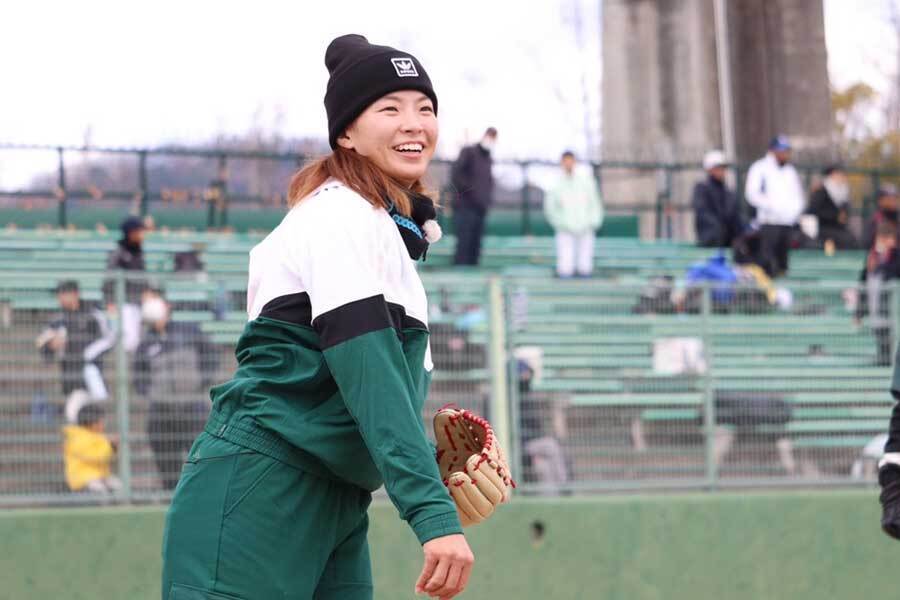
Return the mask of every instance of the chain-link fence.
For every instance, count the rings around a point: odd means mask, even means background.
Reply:
[[[519,280],[508,285],[508,303],[511,313],[510,347],[517,363],[519,462],[525,489],[548,492],[570,489],[608,489],[656,487],[849,483],[872,481],[893,401],[888,391],[896,334],[898,294],[892,286],[880,292],[876,309],[863,289],[840,284],[792,284],[790,289],[705,285],[685,286],[664,277],[641,286],[611,285],[607,282]]]
[[[427,423],[442,404],[455,404],[489,416],[508,445],[522,492],[540,493],[614,489],[871,483],[893,400],[888,393],[900,295],[892,285],[880,290],[855,284],[791,283],[789,289],[755,285],[689,285],[664,277],[633,285],[606,280],[555,280],[545,274],[502,279],[474,273],[429,272],[422,275],[430,301],[431,348],[435,370],[424,417]],[[208,386],[229,379],[235,368],[234,345],[246,321],[243,280],[211,281],[202,274],[128,276],[93,271],[23,272],[0,275],[0,369],[0,505],[167,500],[192,440],[202,428],[209,409]],[[172,309],[167,326],[160,298]]]
[[[0,317],[2,321],[2,371],[0,375],[0,504],[88,503],[126,499],[138,502],[165,500],[174,488],[189,446],[202,429],[210,407],[208,392],[210,385],[227,380],[235,370],[234,346],[246,322],[244,281],[212,280],[204,273],[168,274],[36,271],[17,270],[0,275]],[[490,331],[486,279],[478,274],[429,278],[431,349],[435,369],[424,417],[429,420],[442,405],[453,404],[483,413],[488,412],[492,386],[489,352]]]
[[[49,272],[7,271],[0,280],[0,305],[2,312],[4,370],[0,382],[0,446],[0,497],[5,502],[89,502],[105,496],[145,500],[161,497],[174,487],[187,449],[203,425],[209,406],[207,391],[211,383],[226,379],[234,367],[233,344],[245,318],[242,310],[223,310],[233,299],[222,297],[224,288],[192,274],[151,278],[145,274],[130,276],[93,271]],[[156,320],[148,321],[148,314],[156,301]],[[162,301],[172,310],[159,308]]]

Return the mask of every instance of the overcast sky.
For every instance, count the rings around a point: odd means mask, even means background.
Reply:
[[[461,144],[476,139],[487,125],[499,127],[499,156],[556,157],[563,148],[585,149],[583,103],[592,107],[589,126],[598,128],[601,67],[598,3],[591,0],[522,1],[518,0],[456,0],[452,2],[345,0],[313,2],[261,0],[238,2],[202,0],[157,0],[150,2],[91,0],[65,1],[11,0],[0,7],[0,141],[49,144],[82,144],[89,129],[91,143],[100,146],[156,146],[168,143],[202,145],[219,133],[241,134],[255,124],[288,136],[325,135],[326,123],[322,99],[327,78],[323,62],[324,49],[332,38],[343,33],[364,33],[372,42],[392,45],[414,53],[428,69],[440,99],[441,141],[438,154],[454,156]],[[898,0],[825,0],[829,70],[832,82],[840,86],[862,79],[883,90],[896,66],[895,40],[885,20],[885,3]],[[6,153],[0,153],[0,186],[17,185],[27,167]],[[582,18],[583,49],[579,51],[574,23],[576,13]]]

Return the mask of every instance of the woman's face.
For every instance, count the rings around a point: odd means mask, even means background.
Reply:
[[[366,157],[384,172],[405,185],[411,185],[423,176],[434,153],[438,135],[438,124],[431,100],[421,92],[408,90],[390,93],[375,101],[357,118],[337,141],[341,147],[354,150],[359,154]]]

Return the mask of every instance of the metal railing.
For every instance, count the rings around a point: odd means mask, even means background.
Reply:
[[[488,415],[510,452],[522,493],[542,494],[588,491],[749,486],[872,485],[880,435],[886,431],[893,401],[888,391],[898,323],[900,294],[895,286],[861,290],[856,283],[791,283],[788,290],[712,284],[687,285],[662,279],[635,285],[599,280],[557,280],[542,276],[500,277],[434,272],[423,275],[430,302],[434,378],[424,414],[427,424],[437,408],[449,402]],[[154,275],[149,287],[120,273],[46,272],[0,278],[0,365],[0,505],[166,501],[191,442],[203,426],[210,384],[227,380],[234,369],[233,347],[245,321],[242,290],[194,275]],[[179,325],[177,343],[154,338],[137,305],[161,288]],[[107,438],[116,452],[98,458],[109,470],[73,467],[80,435],[85,439]],[[54,290],[60,281],[77,280],[86,309],[60,320]],[[86,478],[108,476],[108,487],[87,487]]]
[[[194,212],[199,216],[190,226],[217,229],[237,226],[244,216],[235,216],[232,211],[243,209],[282,211],[291,174],[312,157],[303,153],[191,148],[117,148],[6,144],[0,143],[0,166],[6,156],[44,155],[43,177],[15,189],[0,189],[0,209],[3,201],[22,211],[42,211],[43,223],[64,228],[73,223],[73,216],[92,207],[148,215],[167,207]],[[600,185],[607,215],[636,215],[649,226],[642,228],[642,236],[658,239],[687,239],[691,209],[690,196],[693,184],[704,177],[700,162],[684,161],[679,162],[607,160],[587,165]],[[496,161],[495,211],[511,213],[521,235],[548,231],[541,213],[544,187],[558,174],[558,163],[542,160]],[[874,207],[877,191],[884,180],[900,181],[900,171],[849,167],[858,198],[852,212],[865,219]],[[453,190],[449,183],[451,160],[434,159],[429,180],[440,191],[442,204],[450,207]],[[799,163],[798,168],[809,189],[823,165]],[[741,200],[748,163],[732,167],[736,192]],[[115,183],[103,183],[107,170],[118,173]]]

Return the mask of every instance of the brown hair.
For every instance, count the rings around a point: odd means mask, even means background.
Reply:
[[[418,179],[409,189],[382,172],[373,162],[353,151],[338,146],[332,153],[308,164],[295,173],[290,183],[288,195],[288,206],[292,208],[309,195],[330,178],[336,179],[359,194],[374,206],[388,209],[391,200],[399,213],[410,216],[411,207],[407,192],[411,191],[421,194],[426,193],[423,184]]]

